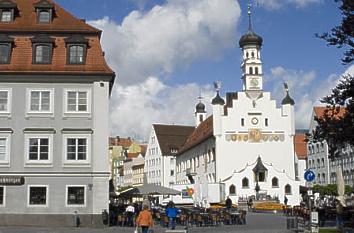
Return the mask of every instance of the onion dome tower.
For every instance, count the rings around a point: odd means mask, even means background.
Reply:
[[[263,78],[262,63],[260,53],[261,47],[263,42],[263,38],[255,33],[252,28],[251,11],[251,5],[249,1],[248,8],[248,12],[249,24],[247,33],[242,36],[239,41],[239,45],[242,50],[243,58],[242,65],[241,63],[243,86],[243,91],[247,92],[248,96],[254,100],[258,99],[262,95],[263,83],[262,76]]]
[[[196,127],[198,127],[200,123],[202,123],[206,118],[205,104],[203,102],[202,104],[203,97],[202,99],[201,94],[198,98],[198,104],[196,106],[195,116],[196,122]]]

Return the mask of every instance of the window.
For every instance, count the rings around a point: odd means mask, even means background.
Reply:
[[[268,123],[268,118],[265,118],[265,126],[268,126],[269,122]]]
[[[28,97],[29,101],[27,109],[28,113],[28,114],[32,114],[45,113],[45,114],[50,113],[51,115],[53,108],[53,94],[54,90],[53,89],[47,90],[28,89],[27,91],[28,93]]]
[[[88,90],[67,90],[66,93],[66,112],[69,113],[89,113],[90,109],[90,101],[89,94],[90,94]]]
[[[51,21],[51,10],[49,9],[42,9],[37,11],[38,17],[38,22],[41,23],[50,23]]]
[[[49,64],[51,63],[52,51],[52,45],[50,44],[35,44],[34,47],[33,59],[33,63],[44,64]]]
[[[0,206],[5,206],[5,187],[1,186],[0,187]]]
[[[288,183],[286,186],[285,184],[285,194],[287,195],[291,195],[292,194],[291,187]]]
[[[251,67],[249,67],[249,74],[253,74],[253,68]]]
[[[6,23],[14,21],[13,20],[13,11],[12,9],[6,10],[8,9],[2,9],[4,10],[0,10],[1,12],[1,22],[6,22]]]
[[[242,179],[242,188],[249,188],[249,182],[248,177],[247,179],[246,177]]]
[[[9,165],[10,149],[10,144],[11,146],[10,139],[10,133],[0,133],[0,165],[7,166]]]
[[[0,89],[0,114],[10,114],[11,110],[11,89]]]
[[[64,161],[67,163],[71,163],[78,164],[82,163],[85,164],[89,163],[90,159],[90,151],[89,147],[90,143],[90,135],[82,134],[71,134],[73,135],[66,134],[68,135],[64,135]]]
[[[69,48],[69,64],[84,64],[85,62],[85,54],[86,46],[84,45],[70,45]]]
[[[53,135],[51,134],[27,134],[25,135],[26,155],[26,163],[29,164],[50,164],[52,161],[52,145]]]
[[[255,56],[255,54],[252,50],[251,55],[251,57],[254,58]]]
[[[28,194],[29,192],[28,201],[28,205],[31,206],[35,206],[44,207],[48,205],[47,201],[48,199],[47,190],[48,192],[48,186],[28,186]]]
[[[236,189],[235,185],[230,185],[229,190],[229,195],[236,195]]]
[[[274,188],[279,187],[279,182],[278,178],[274,177],[272,180],[272,187]]]
[[[0,64],[6,64],[10,63],[11,48],[11,44],[10,43],[6,43],[4,44],[0,44]]]
[[[85,196],[86,186],[67,186],[67,188],[66,193],[67,191],[66,200],[66,205],[69,206],[85,206],[86,200],[85,201]]]
[[[258,181],[261,182],[265,182],[266,180],[266,174],[263,170],[262,172],[259,172],[258,175]]]
[[[241,118],[241,126],[244,126],[244,118]]]
[[[174,170],[170,170],[170,176],[174,176]]]
[[[259,72],[258,67],[255,67],[255,74],[258,74]]]

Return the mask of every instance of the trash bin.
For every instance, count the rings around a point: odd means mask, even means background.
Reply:
[[[105,209],[103,210],[102,211],[102,221],[104,225],[108,225],[109,216],[107,210]]]

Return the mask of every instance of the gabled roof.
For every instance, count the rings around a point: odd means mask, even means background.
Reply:
[[[154,128],[157,139],[160,146],[160,149],[163,156],[173,155],[173,153],[171,153],[171,150],[175,151],[179,151],[180,147],[185,143],[189,135],[194,131],[195,127],[191,126],[171,125],[153,124],[153,128]]]
[[[261,159],[261,157],[258,157],[257,162],[255,166],[252,170],[255,172],[263,172],[268,170],[264,165]]]
[[[51,0],[47,0],[50,4],[54,4],[54,13],[53,22],[46,24],[38,24],[36,18],[35,5],[41,1],[37,0],[12,0],[13,3],[17,5],[19,13],[15,18],[14,22],[10,23],[4,23],[0,24],[0,31],[22,32],[51,32],[55,31],[58,32],[71,33],[75,32],[90,33],[100,34],[100,30],[97,29],[70,14],[57,4]]]
[[[130,147],[133,142],[131,139],[131,138],[112,137],[110,137],[109,140],[109,144],[112,146],[121,146],[125,148],[126,148]]]
[[[199,125],[188,138],[186,142],[180,150],[179,153],[180,154],[188,150],[201,143],[209,138],[213,136],[213,116],[211,115],[205,120],[201,123]]]
[[[306,159],[307,157],[307,148],[306,135],[303,133],[299,134],[295,134],[294,139],[294,144],[295,152],[299,160],[300,159]]]

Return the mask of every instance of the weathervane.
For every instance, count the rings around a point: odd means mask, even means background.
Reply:
[[[288,93],[289,90],[288,85],[285,81],[284,83],[284,88]]]
[[[220,91],[221,87],[221,81],[215,81],[214,84],[214,88],[218,93]]]

